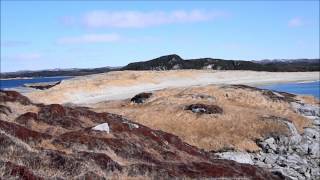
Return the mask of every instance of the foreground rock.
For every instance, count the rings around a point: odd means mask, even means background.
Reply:
[[[157,130],[153,130],[140,124],[134,123],[117,115],[106,113],[96,113],[82,107],[67,107],[57,104],[45,105],[32,103],[25,97],[13,91],[0,91],[0,98],[0,177],[4,179],[46,179],[50,178],[57,179],[123,179],[132,178],[143,179],[147,178],[154,179],[189,178],[215,178],[219,177],[228,178],[271,179],[280,179],[279,177],[257,167],[247,164],[241,164],[233,161],[214,159],[210,154],[183,142],[176,136]]]
[[[241,163],[245,162],[246,163],[266,168],[275,173],[283,176],[283,178],[302,180],[309,179],[317,179],[320,175],[320,123],[319,125],[320,117],[320,107],[306,104],[299,102],[292,102],[291,104],[296,111],[307,117],[312,121],[312,125],[304,129],[304,134],[299,134],[295,126],[287,119],[275,117],[265,117],[264,120],[271,121],[278,121],[287,125],[290,131],[290,136],[276,135],[276,134],[257,141],[257,144],[261,147],[261,151],[257,153],[233,152],[228,152],[216,153],[220,158],[225,159],[234,160]]]

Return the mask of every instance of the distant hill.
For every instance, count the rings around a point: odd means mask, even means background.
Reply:
[[[206,58],[194,59],[184,60],[176,54],[164,56],[158,58],[147,61],[131,63],[124,67],[120,70],[163,70],[186,69],[203,69],[226,70],[248,70],[261,71],[280,72],[311,71],[320,71],[320,64],[319,59],[311,59],[289,60],[275,60],[253,61],[229,60]]]
[[[289,59],[252,61],[234,60],[228,60],[208,58],[190,59],[185,60],[175,54],[171,54],[173,55],[168,55],[159,57],[148,61],[144,61],[131,63],[123,67],[107,67],[88,69],[56,69],[52,70],[30,71],[22,71],[6,73],[1,73],[0,76],[1,79],[21,77],[41,77],[64,76],[79,76],[92,74],[103,73],[112,71],[131,70],[167,70],[190,69],[201,69],[224,70],[249,70],[258,71],[281,72],[288,72],[311,71],[320,71],[320,59]]]
[[[320,71],[320,59],[296,59],[290,60],[284,59],[286,60],[269,60],[255,61],[255,63],[258,63],[263,65],[267,68],[277,71]]]
[[[58,69],[50,70],[30,71],[21,71],[15,72],[1,73],[0,76],[1,79],[11,78],[24,77],[44,77],[63,76],[77,76],[88,75],[92,74],[103,73],[108,72],[119,68],[103,67],[102,68],[82,69]]]

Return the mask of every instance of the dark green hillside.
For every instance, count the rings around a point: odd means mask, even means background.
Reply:
[[[256,61],[230,60],[217,59],[207,58],[194,59],[184,60],[176,54],[164,56],[154,59],[147,61],[131,63],[120,69],[123,70],[163,70],[186,69],[203,69],[226,70],[248,70],[259,71],[282,72],[310,71],[320,71],[319,59],[310,59],[275,61],[267,61],[269,62],[261,61],[262,62]]]

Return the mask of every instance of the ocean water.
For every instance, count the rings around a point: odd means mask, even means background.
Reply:
[[[32,83],[49,82],[60,81],[60,80],[72,78],[73,77],[66,77],[60,76],[62,77],[37,77],[29,79],[14,79],[4,80],[0,80],[0,89],[13,88],[19,87],[22,86],[27,83]]]
[[[320,99],[320,81],[316,81],[312,82],[305,82],[293,83],[277,84],[271,85],[259,86],[259,88],[261,88],[279,91],[286,92],[294,94],[307,95],[311,95],[319,99]]]

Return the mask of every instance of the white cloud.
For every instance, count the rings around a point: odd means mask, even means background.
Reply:
[[[289,20],[288,25],[290,27],[300,27],[304,25],[305,24],[303,20],[299,17],[294,17],[296,18],[291,18],[293,19]]]
[[[95,43],[99,43],[114,42],[118,41],[122,38],[117,34],[111,33],[113,34],[85,34],[80,36],[70,37],[63,37],[58,39],[57,42],[57,43],[62,44],[82,44]]]
[[[34,52],[30,52],[32,53],[22,53],[7,57],[9,58],[7,59],[20,60],[37,60],[41,58],[42,58],[42,54]]]
[[[153,26],[167,24],[184,23],[188,23],[209,21],[217,18],[226,16],[227,14],[223,12],[210,11],[196,10],[187,11],[183,10],[176,10],[171,12],[159,11],[151,11],[147,12],[137,11],[92,11],[87,13],[83,16],[81,21],[86,27],[93,28],[113,27],[122,28],[133,28]]]

